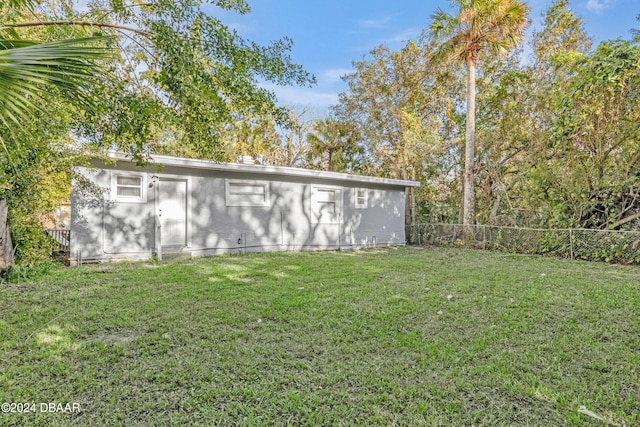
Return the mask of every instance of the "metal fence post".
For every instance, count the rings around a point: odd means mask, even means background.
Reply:
[[[486,225],[483,225],[483,250],[486,250]]]
[[[574,257],[573,238],[573,236],[572,229],[569,229],[570,247],[570,257],[573,261]]]

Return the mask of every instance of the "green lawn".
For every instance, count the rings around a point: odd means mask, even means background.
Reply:
[[[0,402],[36,403],[36,413],[0,413],[0,425],[423,425],[640,426],[640,268],[467,250],[402,248],[361,252],[289,253],[223,256],[163,263],[106,264],[58,270],[37,281],[0,284]],[[41,403],[77,404],[80,413],[41,413]]]

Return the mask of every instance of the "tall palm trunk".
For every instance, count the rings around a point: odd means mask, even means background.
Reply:
[[[500,54],[506,52],[507,48],[513,48],[523,39],[528,22],[529,8],[524,0],[453,0],[459,7],[458,15],[450,15],[440,8],[433,16],[434,20],[430,26],[431,32],[437,41],[441,41],[441,47],[437,49],[433,59],[439,59],[443,57],[464,58],[467,72],[466,105],[467,119],[466,128],[465,162],[463,186],[462,221],[466,231],[472,231],[475,223],[474,169],[475,158],[475,103],[476,99],[475,72],[477,58],[484,52],[492,54]]]
[[[475,61],[469,54],[466,59],[467,80],[466,103],[467,116],[466,121],[465,167],[464,172],[463,205],[463,225],[471,225],[475,224],[475,208],[474,185],[475,135],[475,103],[476,99],[475,86]]]

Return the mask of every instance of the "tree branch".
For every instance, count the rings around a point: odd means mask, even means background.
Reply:
[[[628,177],[631,171],[631,170],[638,161],[640,161],[640,152],[638,152],[632,159],[627,167],[626,176]]]
[[[1,28],[37,27],[35,26],[50,26],[55,25],[60,26],[64,25],[75,26],[88,26],[109,28],[118,30],[132,32],[150,38],[154,36],[151,33],[141,30],[129,27],[113,24],[102,23],[89,21],[30,21],[32,22],[6,23],[2,24]]]
[[[611,228],[613,229],[617,229],[621,226],[636,219],[640,218],[640,213],[635,213],[637,214],[630,215],[614,224]]]

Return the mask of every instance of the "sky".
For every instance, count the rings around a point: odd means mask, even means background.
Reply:
[[[316,77],[318,83],[311,88],[291,87],[281,87],[266,83],[265,87],[275,92],[280,105],[295,107],[308,107],[317,114],[324,115],[330,105],[337,103],[338,93],[346,90],[347,86],[339,77],[352,71],[352,62],[364,59],[370,50],[382,44],[394,50],[399,50],[408,40],[417,39],[430,22],[431,16],[438,7],[452,13],[451,1],[445,0],[248,0],[252,10],[247,15],[215,11],[216,15],[227,25],[235,29],[245,38],[263,45],[286,36],[292,39],[294,44],[291,54],[293,62],[301,65]],[[587,33],[594,38],[595,44],[605,40],[630,39],[630,28],[640,28],[640,21],[635,19],[640,13],[640,0],[570,0],[570,7],[575,14],[583,18]],[[531,25],[528,33],[541,28],[544,13],[553,0],[529,0]]]

